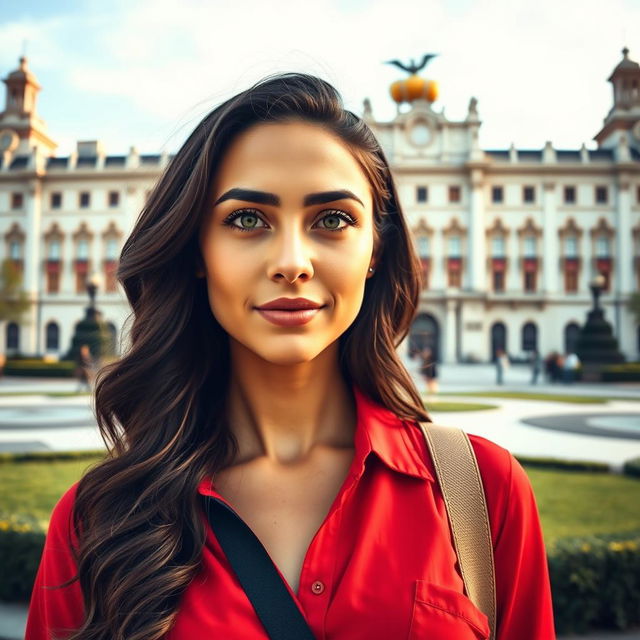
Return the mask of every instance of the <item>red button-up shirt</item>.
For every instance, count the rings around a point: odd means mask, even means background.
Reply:
[[[489,637],[488,619],[465,595],[444,502],[422,431],[413,421],[403,421],[353,387],[357,408],[354,457],[348,475],[305,555],[297,594],[285,583],[318,640],[419,640],[475,640]],[[478,435],[468,434],[478,462],[486,494],[495,562],[497,611],[497,640],[555,640],[548,566],[536,502],[528,476],[509,451]],[[169,640],[209,638],[268,640],[268,636],[207,522],[207,537],[200,572],[185,590]],[[64,589],[46,590],[42,586],[62,583],[77,573],[68,545],[78,543],[68,528],[77,482],[63,495],[54,508],[30,604],[25,640],[46,640],[55,628],[78,628],[82,614],[82,595],[77,581]],[[225,501],[207,479],[199,485],[199,492]]]

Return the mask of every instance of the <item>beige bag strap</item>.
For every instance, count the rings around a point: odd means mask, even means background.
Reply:
[[[419,422],[428,445],[445,502],[459,564],[468,598],[488,617],[490,628],[490,639],[495,640],[496,608],[494,559],[488,513],[482,481],[474,451],[467,435],[462,429],[425,422]]]

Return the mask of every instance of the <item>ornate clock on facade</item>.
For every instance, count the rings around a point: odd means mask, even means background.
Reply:
[[[418,118],[407,123],[406,128],[406,135],[411,144],[417,147],[426,147],[431,144],[434,138],[434,132],[431,123],[422,118]]]
[[[18,146],[19,142],[19,138],[15,131],[11,129],[2,129],[0,132],[0,152],[12,151]]]

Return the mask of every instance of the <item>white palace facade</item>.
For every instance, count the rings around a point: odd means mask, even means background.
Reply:
[[[400,349],[429,344],[440,362],[490,362],[500,347],[517,360],[536,347],[541,353],[570,351],[592,305],[589,283],[600,272],[606,283],[600,302],[627,361],[640,360],[640,328],[626,305],[631,293],[640,290],[640,67],[623,49],[623,57],[609,78],[613,88],[613,104],[594,140],[597,148],[557,149],[548,141],[542,149],[480,149],[479,141],[480,122],[476,100],[472,98],[464,121],[452,121],[432,109],[427,82],[414,75],[407,79],[408,92],[394,94],[399,109],[390,122],[375,121],[369,100],[365,100],[363,117],[373,129],[389,160],[422,264],[424,289],[411,333]],[[23,287],[31,304],[21,323],[0,321],[1,352],[56,358],[68,352],[76,323],[83,318],[88,301],[86,282],[97,271],[103,280],[95,299],[119,346],[130,308],[115,276],[118,256],[151,188],[172,157],[168,154],[139,154],[133,146],[126,155],[107,155],[100,141],[77,142],[77,151],[66,157],[55,157],[56,144],[35,109],[40,86],[23,56],[19,67],[2,80],[6,83],[6,107],[0,114],[0,259],[10,258],[23,275]]]

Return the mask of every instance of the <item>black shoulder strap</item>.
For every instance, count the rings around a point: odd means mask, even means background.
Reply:
[[[268,634],[271,640],[315,640],[312,632],[300,610],[291,596],[268,553],[260,541],[250,528],[233,509],[217,498],[204,498],[204,509],[213,530],[243,588]]]

